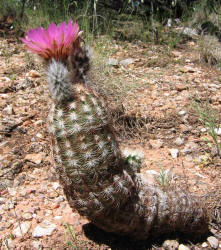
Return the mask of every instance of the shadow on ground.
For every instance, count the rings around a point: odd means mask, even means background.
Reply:
[[[190,235],[179,235],[175,234],[171,235],[164,235],[160,237],[152,237],[149,239],[145,241],[133,241],[130,237],[126,237],[118,236],[112,233],[108,233],[98,228],[94,225],[92,223],[88,223],[88,224],[83,225],[83,230],[87,238],[95,242],[100,245],[104,244],[111,248],[111,250],[139,250],[158,249],[162,249],[160,248],[165,240],[171,239],[175,239],[175,240],[179,239],[179,243],[188,244],[195,244],[204,242],[209,235],[205,235],[205,236],[199,239],[192,239]]]

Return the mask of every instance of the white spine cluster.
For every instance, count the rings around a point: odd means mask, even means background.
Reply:
[[[49,66],[47,72],[47,81],[49,86],[49,90],[51,95],[54,100],[58,102],[62,101],[66,99],[69,99],[71,95],[70,86],[69,72],[66,66],[60,62],[58,62],[54,60],[53,59]]]

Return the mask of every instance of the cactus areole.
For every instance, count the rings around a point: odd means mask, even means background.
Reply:
[[[97,226],[106,231],[131,236],[135,239],[146,239],[152,235],[167,233],[180,232],[201,235],[208,231],[208,220],[206,212],[200,202],[199,198],[191,195],[179,189],[165,189],[145,183],[138,172],[141,163],[133,156],[129,161],[122,156],[112,128],[108,110],[104,99],[95,91],[86,86],[84,80],[76,82],[77,73],[85,72],[83,64],[87,65],[89,56],[86,49],[81,44],[78,39],[78,25],[70,20],[68,24],[62,23],[57,26],[53,23],[46,29],[40,28],[30,30],[22,40],[31,51],[36,53],[47,60],[48,64],[46,71],[49,89],[53,102],[49,116],[49,129],[53,139],[53,152],[56,170],[70,206]]]

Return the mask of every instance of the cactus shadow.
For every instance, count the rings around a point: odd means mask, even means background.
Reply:
[[[173,234],[167,235],[163,235],[159,237],[159,235],[156,237],[153,236],[146,240],[139,240],[135,241],[130,237],[123,236],[119,236],[115,234],[106,232],[98,228],[93,224],[92,223],[88,223],[84,225],[83,226],[83,230],[86,237],[100,245],[103,244],[107,245],[109,247],[113,250],[140,250],[157,249],[161,249],[161,247],[164,241],[169,239],[173,239],[178,240],[179,238],[179,243],[188,244],[194,244],[202,242],[204,242],[208,235],[206,235],[200,238],[196,239],[191,238],[190,235]]]

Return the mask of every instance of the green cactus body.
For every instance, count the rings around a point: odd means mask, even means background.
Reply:
[[[188,232],[203,233],[207,231],[207,219],[205,211],[199,205],[197,199],[180,190],[162,190],[160,187],[150,186],[142,180],[138,173],[134,171],[132,160],[126,161],[121,154],[112,129],[107,109],[104,100],[95,92],[81,84],[74,84],[69,86],[70,94],[62,95],[57,89],[64,89],[63,87],[57,86],[59,79],[63,79],[63,85],[68,83],[68,73],[65,71],[64,77],[60,75],[57,79],[53,65],[53,77],[48,78],[49,84],[56,84],[51,89],[56,89],[53,96],[59,96],[59,100],[56,99],[49,116],[49,127],[53,137],[53,148],[55,163],[55,167],[66,196],[71,207],[77,210],[81,215],[85,216],[96,225],[106,231],[122,234],[130,235],[138,239],[145,239],[152,234],[173,232],[177,231]]]

